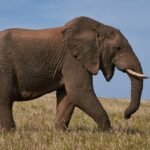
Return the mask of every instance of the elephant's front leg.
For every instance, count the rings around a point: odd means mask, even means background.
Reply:
[[[98,126],[101,130],[106,131],[111,129],[110,121],[108,116],[106,112],[101,104],[95,95],[93,91],[93,93],[89,92],[84,92],[81,94],[77,94],[81,91],[78,91],[76,90],[77,93],[75,94],[76,95],[72,94],[69,96],[70,100],[72,100],[74,102],[75,106],[76,106],[86,113],[87,114],[96,122]]]
[[[85,70],[83,69],[81,69],[79,73],[74,73],[74,70],[72,70],[73,73],[70,74],[69,78],[66,78],[65,81],[65,87],[67,92],[67,96],[70,101],[82,110],[91,117],[92,117],[94,121],[98,124],[99,128],[103,130],[110,130],[111,128],[110,121],[108,116],[106,112],[94,93],[92,79],[92,75]]]
[[[57,98],[57,107],[56,112],[55,123],[55,127],[56,129],[63,130],[63,131],[67,129],[71,118],[73,112],[75,107],[74,104],[73,104],[67,99],[67,95],[65,90],[64,88],[62,89],[57,90],[56,96]]]
[[[93,91],[93,93],[89,93],[85,94],[87,96],[79,96],[83,98],[81,99],[82,98],[78,98],[79,101],[76,104],[77,108],[78,107],[91,117],[97,124],[100,129],[104,131],[110,130],[111,128],[110,121],[108,116],[106,112],[101,104],[95,95]]]

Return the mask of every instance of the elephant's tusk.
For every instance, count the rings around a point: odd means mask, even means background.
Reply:
[[[141,74],[134,71],[130,69],[127,69],[126,72],[136,77],[143,78],[144,79],[148,79],[150,77],[143,75],[145,74]]]

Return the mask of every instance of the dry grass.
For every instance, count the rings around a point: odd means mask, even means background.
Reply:
[[[53,121],[55,113],[55,95],[51,94],[40,98],[39,100],[28,102],[15,103],[14,107],[14,111],[15,121],[17,126],[17,130],[10,133],[0,132],[0,150],[146,150],[150,149],[150,102],[143,101],[141,106],[138,112],[129,120],[124,120],[123,116],[123,112],[127,105],[128,105],[128,101],[123,100],[109,99],[101,99],[102,104],[106,109],[110,117],[114,131],[110,133],[105,133],[98,131],[95,122],[84,113],[77,109],[74,114],[70,124],[70,132],[62,133],[64,132],[56,132],[53,128]]]

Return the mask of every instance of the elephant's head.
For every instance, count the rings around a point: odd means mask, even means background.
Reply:
[[[120,31],[110,26],[105,25],[90,18],[84,17],[80,17],[72,20],[65,25],[62,32],[64,40],[67,44],[67,46],[72,54],[87,70],[93,74],[97,74],[99,70],[102,70],[103,74],[107,81],[111,79],[114,73],[115,67],[129,76],[131,80],[131,101],[129,107],[125,110],[125,114],[124,114],[126,119],[130,118],[133,113],[139,108],[141,95],[143,87],[143,79],[147,77],[143,75],[141,66],[139,61],[132,49],[126,38],[122,34]]]

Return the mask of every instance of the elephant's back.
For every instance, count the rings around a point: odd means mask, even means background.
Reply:
[[[36,30],[32,29],[28,29],[14,28],[10,28],[12,29],[8,29],[1,31],[0,32],[0,38],[3,37],[5,37],[5,39],[7,38],[11,39],[10,38],[14,39],[18,38],[31,39],[45,39],[49,38],[60,37],[61,35],[61,28],[55,28],[39,29]]]

